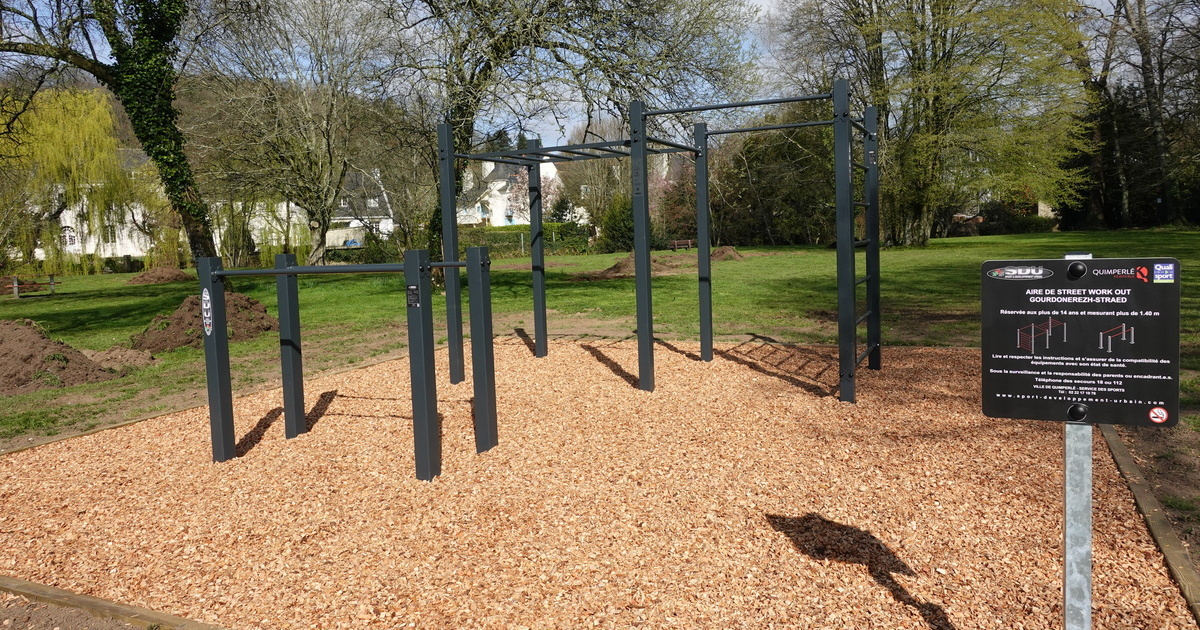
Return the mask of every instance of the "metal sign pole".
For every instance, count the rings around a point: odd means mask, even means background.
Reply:
[[[1090,423],[1064,423],[1064,572],[1063,581],[1065,630],[1090,630],[1092,606],[1092,478],[1093,458],[1092,454],[1093,428]],[[1080,413],[1080,421],[1086,416],[1087,408],[1081,405],[1074,405],[1068,414]],[[1091,253],[1068,253],[1064,259],[1091,259]]]

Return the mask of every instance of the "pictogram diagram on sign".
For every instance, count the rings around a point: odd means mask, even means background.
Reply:
[[[1113,339],[1117,337],[1122,341],[1126,341],[1130,344],[1134,344],[1135,340],[1134,336],[1135,328],[1122,323],[1120,325],[1099,333],[1099,349],[1105,349],[1107,340],[1107,352],[1111,353]]]
[[[1048,317],[1046,321],[1031,324],[1021,327],[1017,331],[1017,347],[1028,351],[1032,354],[1036,354],[1036,341],[1038,337],[1045,337],[1045,346],[1047,350],[1050,346],[1051,334],[1056,326],[1062,329],[1062,342],[1066,342],[1066,324],[1062,321]]]

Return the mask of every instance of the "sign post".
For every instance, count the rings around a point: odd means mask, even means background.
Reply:
[[[1092,259],[1090,254],[1068,254],[1065,259],[989,261],[981,269],[983,414],[992,417],[1064,421],[1064,618],[1066,630],[1089,630],[1091,625],[1092,527],[1092,423],[1171,427],[1179,421],[1179,348],[1180,266],[1176,259]]]

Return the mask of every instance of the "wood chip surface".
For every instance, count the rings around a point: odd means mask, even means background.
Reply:
[[[486,454],[473,453],[469,356],[466,383],[448,384],[445,350],[438,352],[439,406],[444,422],[444,473],[432,483],[415,480],[407,359],[308,380],[305,387],[314,429],[293,440],[284,440],[278,389],[234,401],[243,457],[212,464],[207,411],[200,408],[0,457],[0,573],[233,628],[664,628],[1029,629],[1062,627],[1062,426],[1056,423],[987,419],[980,414],[978,350],[885,348],[883,372],[860,371],[856,406],[836,400],[837,367],[833,349],[749,343],[719,346],[713,363],[699,362],[697,346],[673,342],[656,345],[657,390],[636,390],[637,354],[635,341],[552,341],[548,358],[536,359],[520,340],[497,339],[496,354],[500,445]],[[1196,628],[1097,432],[1095,468],[1094,627],[1101,630]]]

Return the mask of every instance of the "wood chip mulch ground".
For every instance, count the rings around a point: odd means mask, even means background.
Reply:
[[[308,380],[311,433],[284,441],[278,390],[235,400],[242,458],[212,464],[206,411],[196,409],[0,457],[0,573],[233,628],[760,628],[936,629],[1061,627],[1061,425],[989,419],[980,416],[978,350],[888,348],[882,372],[860,372],[857,406],[830,395],[838,373],[832,349],[753,344],[719,346],[713,363],[697,362],[695,346],[671,342],[657,346],[657,391],[635,390],[635,342],[551,342],[549,358],[535,359],[520,340],[501,339],[496,348],[500,446],[476,456],[471,433],[471,385],[446,383],[445,350],[439,352],[439,405],[444,416],[445,472],[432,483],[414,480],[407,359]],[[1196,628],[1099,436],[1095,448],[1095,629]]]

